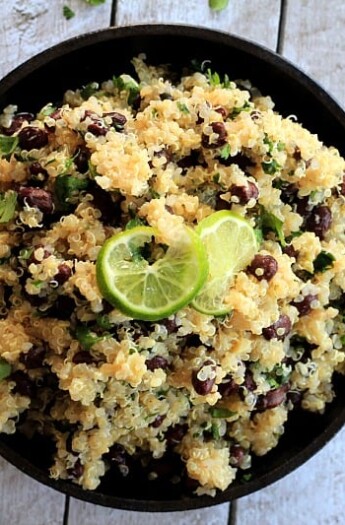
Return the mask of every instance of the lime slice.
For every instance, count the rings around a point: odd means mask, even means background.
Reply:
[[[197,310],[208,315],[224,315],[230,311],[231,307],[225,303],[225,298],[234,275],[245,268],[253,259],[258,249],[257,242],[254,230],[246,220],[231,211],[223,210],[214,213],[201,221],[196,229],[200,236],[205,246],[208,257],[209,267],[209,273],[207,281],[199,294],[193,299],[192,306]]]
[[[97,280],[101,293],[109,302],[134,319],[154,321],[167,317],[182,308],[190,302],[200,290],[207,278],[208,272],[207,254],[199,235],[187,227],[183,228],[181,236],[170,246],[159,245],[155,240],[157,233],[153,228],[145,226],[138,226],[118,234],[107,240],[100,251],[96,264]]]

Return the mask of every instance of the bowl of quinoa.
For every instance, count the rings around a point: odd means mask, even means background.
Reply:
[[[345,421],[345,325],[342,318],[345,305],[345,165],[344,156],[345,116],[340,107],[315,83],[289,63],[261,47],[223,33],[182,26],[141,26],[101,31],[65,42],[22,65],[0,83],[0,453],[30,476],[61,491],[98,504],[136,510],[179,510],[211,505],[246,495],[276,480],[296,468],[328,442]],[[153,321],[134,319],[103,297],[96,276],[97,258],[104,243],[114,235],[140,225],[154,227],[165,240],[180,224],[195,229],[202,220],[221,210],[228,210],[249,222],[257,237],[257,252],[249,264],[233,276],[225,298],[230,312],[220,316],[201,313],[189,304],[169,316]]]

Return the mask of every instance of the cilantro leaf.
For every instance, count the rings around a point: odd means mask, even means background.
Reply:
[[[185,114],[189,114],[190,112],[186,104],[182,102],[178,101],[177,100],[177,104],[176,102],[178,108],[181,112]]]
[[[229,0],[209,0],[209,6],[212,10],[217,11],[223,10],[224,9],[228,6]]]
[[[102,4],[105,3],[106,0],[83,0],[87,3],[94,6],[97,6]]]
[[[273,158],[268,161],[265,161],[261,163],[262,168],[265,173],[270,175],[274,175],[281,167],[281,165]]]
[[[8,377],[11,373],[12,369],[10,364],[2,358],[0,358],[0,381]]]
[[[131,106],[136,100],[140,93],[140,85],[129,75],[123,74],[118,77],[113,77],[113,82],[115,87],[120,91],[127,91],[128,93],[127,103]]]
[[[321,251],[318,255],[313,262],[314,272],[318,272],[322,273],[329,269],[333,267],[333,264],[336,259],[331,253],[325,251]]]
[[[260,206],[260,213],[259,217],[258,226],[260,228],[265,232],[265,230],[272,231],[276,234],[281,245],[284,247],[286,246],[286,243],[283,231],[283,221],[270,212],[269,212],[262,206]]]
[[[231,417],[237,414],[237,413],[225,408],[217,407],[219,408],[213,407],[210,409],[210,413],[213,418],[226,418]]]
[[[92,332],[86,325],[80,325],[76,327],[75,333],[75,337],[79,342],[81,346],[84,350],[90,350],[93,345],[105,339],[111,337],[111,334],[101,335],[103,336],[98,336]]]
[[[87,84],[80,90],[80,94],[83,99],[84,100],[88,100],[91,96],[97,92],[99,88],[99,84],[96,82],[92,82]]]
[[[145,225],[145,222],[137,217],[133,217],[135,218],[130,219],[126,225],[125,228],[125,230],[129,230],[133,228],[138,226],[142,226]]]
[[[4,194],[0,194],[0,223],[7,223],[12,219],[14,215],[17,202],[17,192],[10,190]]]
[[[10,155],[14,152],[17,146],[18,146],[19,140],[17,136],[13,137],[6,136],[4,135],[0,135],[0,157]]]
[[[250,103],[247,101],[242,105],[244,106],[237,107],[233,107],[229,115],[229,118],[233,119],[243,111],[249,111],[249,110],[251,107]]]
[[[69,6],[65,5],[63,7],[63,15],[67,21],[68,20],[69,20],[75,16],[75,13]]]
[[[227,160],[229,157],[231,153],[231,149],[230,144],[227,144],[221,149],[220,154],[220,158],[224,160]]]
[[[70,175],[60,175],[56,178],[55,187],[55,196],[58,202],[59,208],[64,211],[69,211],[74,197],[78,194],[78,192],[86,189],[89,183],[88,179],[81,179],[77,177]]]

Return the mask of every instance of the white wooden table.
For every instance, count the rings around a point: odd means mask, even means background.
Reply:
[[[252,40],[279,52],[302,68],[319,82],[345,106],[344,74],[345,70],[345,1],[337,0],[231,0],[227,9],[218,13],[210,11],[207,0],[108,0],[101,6],[93,7],[80,0],[0,0],[0,77],[37,52],[69,37],[112,25],[129,25],[139,23],[186,23],[224,30]],[[343,429],[323,450],[299,469],[282,480],[253,495],[246,497],[230,505],[226,504],[208,509],[171,514],[145,514],[107,509],[65,497],[26,477],[0,458],[0,525],[133,525],[140,521],[141,525],[184,524],[199,525],[289,525],[293,523],[300,525],[332,525],[345,523],[345,429]],[[63,5],[68,5],[77,13],[75,17],[67,21],[62,15]]]

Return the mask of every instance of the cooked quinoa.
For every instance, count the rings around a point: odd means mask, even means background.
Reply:
[[[38,114],[20,113],[15,106],[6,107],[0,120],[0,431],[9,434],[23,432],[30,436],[37,432],[51,437],[57,446],[49,474],[54,478],[69,479],[87,489],[95,489],[109,468],[128,476],[134,460],[147,474],[148,482],[161,474],[153,467],[169,458],[181,458],[173,482],[188,480],[197,494],[215,494],[216,489],[224,490],[250,467],[252,455],[262,456],[276,446],[292,409],[322,413],[333,398],[332,377],[335,371],[345,373],[345,325],[339,313],[345,305],[345,162],[336,149],[326,146],[291,116],[284,118],[274,110],[273,102],[246,83],[236,83],[209,70],[185,73],[176,83],[166,69],[148,67],[140,57],[133,60],[138,79],[123,75],[101,85],[92,83],[79,90],[66,92],[62,105],[47,104]],[[259,236],[258,252],[250,265],[233,278],[226,299],[232,311],[221,318],[203,314],[188,306],[168,318],[153,322],[133,320],[103,299],[97,285],[95,266],[99,251],[107,239],[131,225],[144,224],[157,228],[163,243],[178,224],[194,227],[204,218],[221,209],[230,209],[248,220]]]

